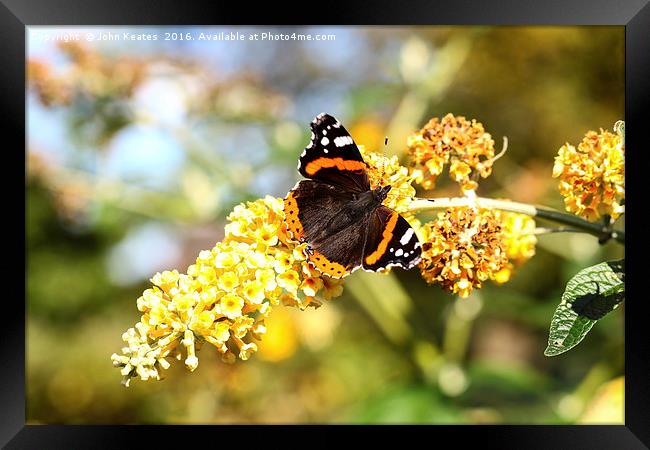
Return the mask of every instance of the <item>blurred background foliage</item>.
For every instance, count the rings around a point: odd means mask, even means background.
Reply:
[[[340,118],[358,143],[380,151],[388,135],[388,153],[402,155],[408,135],[432,117],[452,113],[481,121],[497,143],[507,135],[510,148],[478,190],[480,195],[563,208],[551,171],[556,152],[566,141],[577,144],[588,129],[609,128],[624,116],[624,27],[482,27],[115,29],[111,32],[289,32],[335,34],[335,41],[200,42],[196,41],[78,42],[44,41],[41,33],[62,35],[85,30],[30,27],[28,56],[27,251],[27,418],[30,423],[616,423],[623,421],[623,310],[614,312],[601,321],[579,347],[554,359],[543,357],[550,321],[567,280],[584,266],[623,256],[623,248],[612,242],[600,247],[593,236],[562,233],[540,237],[536,255],[503,287],[489,283],[463,301],[425,284],[416,271],[380,275],[358,272],[346,281],[344,295],[315,310],[275,309],[259,352],[251,361],[226,366],[208,346],[201,351],[199,369],[191,374],[175,363],[163,382],[135,382],[125,390],[109,356],[123,345],[119,335],[139,319],[135,301],[156,271],[175,268],[183,272],[199,253],[222,238],[225,217],[234,204],[266,195],[284,196],[298,178],[296,160],[309,138],[308,123],[323,110]],[[456,195],[455,187],[442,183],[431,196]]]

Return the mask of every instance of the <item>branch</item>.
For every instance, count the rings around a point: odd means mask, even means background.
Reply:
[[[597,236],[602,244],[611,238],[620,243],[625,244],[625,231],[612,229],[600,223],[592,223],[577,216],[547,207],[509,201],[478,197],[473,199],[465,197],[456,197],[454,198],[416,198],[409,206],[409,211],[415,212],[458,207],[474,206],[486,209],[493,209],[523,214],[567,225],[577,230]]]

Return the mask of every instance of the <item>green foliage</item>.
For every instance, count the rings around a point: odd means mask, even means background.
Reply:
[[[547,356],[556,356],[569,350],[581,342],[596,322],[617,307],[624,299],[625,292],[624,275],[624,260],[619,260],[600,263],[584,269],[577,274],[568,282],[560,304],[554,314],[551,324],[547,349],[543,352]]]
[[[402,424],[449,423],[455,424],[463,421],[463,417],[455,406],[445,401],[435,390],[422,386],[403,386],[387,390],[383,395],[370,400],[364,404],[358,413],[354,414],[350,418],[351,422],[364,423]]]

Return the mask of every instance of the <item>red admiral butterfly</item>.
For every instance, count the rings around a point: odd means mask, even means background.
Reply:
[[[387,186],[371,189],[366,165],[353,139],[337,119],[322,112],[311,122],[312,136],[311,141],[299,158],[298,171],[309,180],[301,180],[288,194],[284,201],[285,222],[291,237],[296,240],[308,243],[306,255],[319,271],[335,278],[342,278],[360,267],[368,271],[380,271],[392,266],[400,266],[408,270],[420,261],[421,245],[412,227],[396,212],[382,204],[392,186]]]

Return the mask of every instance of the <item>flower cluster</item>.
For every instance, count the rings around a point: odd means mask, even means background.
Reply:
[[[500,282],[506,282],[510,277],[514,263],[520,263],[534,255],[536,239],[532,232],[535,228],[535,222],[525,215],[468,207],[449,208],[439,214],[437,219],[424,225],[423,231],[426,241],[423,245],[422,261],[419,266],[422,276],[427,282],[440,284],[444,289],[463,297],[467,297],[473,289],[481,287],[483,281],[490,279]]]
[[[425,189],[433,189],[438,177],[443,171],[445,165],[449,164],[449,172],[452,179],[459,184],[463,191],[475,190],[478,186],[476,179],[479,175],[484,178],[490,175],[494,156],[494,142],[490,134],[485,131],[482,124],[473,119],[469,121],[465,117],[448,114],[441,119],[433,118],[419,131],[408,138],[407,142],[409,155],[411,159],[411,168],[417,182]]]
[[[391,189],[383,203],[386,206],[402,214],[407,213],[409,205],[415,197],[416,191],[412,184],[415,178],[413,174],[405,167],[400,164],[397,156],[395,155],[389,158],[381,154],[369,151],[362,145],[358,146],[364,160],[368,166],[368,174],[371,187],[374,189],[381,186],[390,185]]]
[[[509,262],[492,277],[497,283],[504,283],[509,281],[515,265],[520,265],[535,255],[535,247],[537,243],[537,238],[535,234],[536,224],[534,219],[527,215],[496,210],[494,213],[501,226],[502,241],[505,247]]]
[[[535,247],[537,242],[537,238],[534,233],[536,228],[536,224],[534,219],[528,215],[502,211],[495,211],[495,214],[500,224],[502,230],[504,246],[505,245],[508,258],[515,263],[520,264],[531,258],[535,253]]]
[[[479,210],[469,207],[449,208],[438,214],[438,219],[424,224],[424,233],[426,240],[422,247],[422,260],[420,264],[421,275],[429,283],[438,283],[445,289],[466,298],[473,288],[480,288],[482,282],[492,277],[508,263],[505,245],[502,240],[500,223],[492,210]]]
[[[624,212],[625,184],[624,168],[625,150],[624,142],[620,134],[614,134],[601,129],[599,134],[590,130],[577,147],[567,143],[559,149],[553,169],[553,177],[559,178],[559,190],[564,198],[566,210],[592,221],[597,219],[603,215],[610,215],[614,220]]]
[[[153,287],[145,291],[136,303],[142,314],[141,321],[122,335],[126,345],[120,354],[112,354],[113,365],[120,367],[126,384],[135,376],[144,379],[160,379],[160,370],[169,367],[166,357],[175,357],[180,360],[185,353],[185,365],[191,372],[198,366],[197,349],[205,342],[212,344],[227,363],[239,359],[246,360],[257,351],[257,344],[266,330],[264,321],[276,305],[304,307],[320,305],[320,299],[330,299],[342,293],[342,282],[321,274],[308,263],[304,255],[305,244],[290,243],[284,224],[283,199],[268,197],[236,206],[229,216],[224,239],[211,250],[201,251],[194,264],[188,267],[186,275],[174,270],[156,274],[151,280]]]

